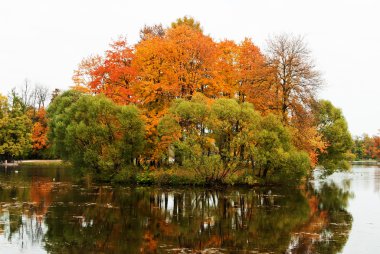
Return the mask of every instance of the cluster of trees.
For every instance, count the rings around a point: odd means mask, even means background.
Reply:
[[[354,139],[354,145],[352,151],[355,155],[357,160],[375,160],[380,161],[380,135],[376,135],[370,136],[366,134],[362,134],[364,135],[356,137]]]
[[[199,175],[213,181],[223,178],[242,167],[251,168],[256,175],[263,178],[283,173],[299,178],[305,175],[309,169],[318,163],[331,170],[348,167],[346,161],[351,158],[352,140],[347,128],[347,124],[340,110],[327,101],[318,101],[315,96],[322,83],[320,76],[314,65],[307,47],[302,38],[286,35],[277,36],[269,40],[266,55],[248,38],[238,44],[229,40],[217,42],[204,33],[199,23],[193,19],[185,17],[174,22],[166,29],[162,25],[146,26],[140,32],[140,41],[131,47],[123,37],[112,43],[104,56],[90,56],[81,62],[73,77],[75,84],[72,91],[65,93],[56,99],[49,108],[50,127],[50,139],[56,154],[77,164],[85,164],[98,172],[103,169],[117,171],[124,166],[132,164],[156,167],[172,164],[194,168]]]
[[[140,33],[140,41],[131,47],[123,37],[112,43],[103,56],[93,56],[83,59],[73,77],[76,86],[62,94],[55,90],[47,115],[45,109],[48,91],[42,87],[31,88],[28,82],[19,94],[13,91],[9,104],[5,98],[1,100],[1,138],[0,157],[15,158],[27,154],[37,157],[46,155],[48,149],[55,156],[71,161],[76,166],[91,168],[95,174],[112,175],[131,165],[155,168],[174,165],[193,169],[207,181],[220,181],[240,168],[250,169],[253,174],[261,178],[286,176],[299,179],[306,175],[312,167],[319,164],[332,171],[338,168],[348,168],[347,160],[351,159],[352,139],[341,111],[333,106],[330,102],[316,99],[317,93],[322,84],[321,78],[313,63],[308,49],[302,38],[286,35],[276,36],[270,40],[265,54],[248,38],[239,43],[228,40],[218,42],[204,33],[199,23],[193,19],[185,17],[176,21],[166,28],[161,25],[145,26]],[[19,134],[15,134],[19,127]]]
[[[43,158],[52,156],[48,150],[48,141],[47,136],[48,126],[45,107],[48,101],[49,91],[46,87],[39,85],[32,86],[29,80],[25,80],[24,84],[19,91],[13,89],[7,97],[0,94],[0,161],[11,160],[22,158]],[[58,96],[58,90],[54,93]]]
[[[272,114],[267,115],[262,117],[254,108],[252,104],[247,102],[241,103],[234,99],[221,98],[213,100],[200,93],[195,93],[191,100],[176,99],[168,112],[161,120],[158,127],[161,148],[165,155],[164,159],[170,159],[170,153],[174,151],[175,162],[186,167],[194,167],[198,174],[210,181],[222,181],[226,176],[243,167],[252,169],[256,176],[266,178],[268,174],[279,176],[287,176],[296,179],[305,175],[310,167],[310,163],[307,153],[297,150],[292,143],[289,128],[283,125],[279,118]]]

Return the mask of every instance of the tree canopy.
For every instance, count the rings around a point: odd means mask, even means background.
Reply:
[[[223,178],[239,169],[250,169],[251,174],[261,178],[301,178],[317,165],[323,166],[327,173],[348,167],[348,161],[353,158],[350,152],[353,144],[346,122],[341,111],[333,106],[330,102],[316,99],[323,80],[313,61],[311,52],[302,37],[284,34],[271,37],[263,51],[249,37],[239,42],[228,40],[217,41],[205,33],[199,22],[190,16],[178,19],[166,28],[160,24],[145,26],[140,30],[140,39],[134,46],[128,43],[126,37],[118,37],[102,55],[94,55],[83,59],[74,72],[73,80],[75,84],[74,88],[62,94],[56,89],[51,96],[52,101],[46,113],[45,107],[49,90],[37,84],[34,89],[27,80],[19,93],[12,89],[9,103],[3,96],[0,101],[1,147],[2,157],[18,157],[26,155],[34,158],[52,156],[72,161],[76,165],[85,165],[97,172],[117,172],[129,165],[143,166],[151,169],[174,166],[195,168],[199,175],[210,180]],[[354,152],[361,158],[378,158],[378,140],[375,136],[356,140]]]
[[[135,163],[143,148],[144,140],[144,125],[135,106],[121,106],[117,105],[103,95],[94,96],[88,95],[73,91],[68,91],[57,97],[49,107],[48,112],[50,118],[49,127],[49,135],[50,139],[54,144],[54,150],[59,157],[70,161],[76,166],[81,168],[85,167],[96,173],[105,177],[110,176],[120,170],[121,167]]]

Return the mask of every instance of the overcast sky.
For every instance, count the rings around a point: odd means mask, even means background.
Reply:
[[[51,0],[14,0],[10,1],[0,0],[0,93],[7,94],[11,88],[21,86],[25,79],[53,88],[66,89],[73,84],[71,78],[74,70],[83,57],[104,52],[111,41],[121,35],[126,35],[131,44],[137,42],[140,28],[146,24],[150,25],[160,23],[166,26],[179,17],[186,15],[192,16],[200,22],[205,32],[217,40],[228,38],[238,41],[250,36],[258,46],[265,50],[265,42],[269,36],[285,32],[304,36],[309,45],[318,68],[323,74],[326,84],[319,97],[331,100],[333,104],[341,108],[348,121],[351,132],[356,136],[363,133],[376,134],[380,126],[380,87],[378,75],[380,74],[380,0],[320,0],[316,1],[298,0],[259,0],[255,1],[219,0],[166,1],[78,0],[55,1]]]

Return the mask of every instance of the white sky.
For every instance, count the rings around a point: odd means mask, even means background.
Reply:
[[[250,36],[256,44],[264,50],[266,39],[271,35],[285,32],[304,35],[311,49],[318,68],[323,73],[326,84],[319,97],[331,100],[333,104],[341,108],[348,121],[351,132],[355,135],[363,133],[376,134],[380,126],[380,86],[377,74],[380,72],[380,0],[262,0],[240,1],[234,0],[150,1],[136,0],[132,1],[112,0],[103,1],[97,0],[67,0],[63,1],[45,0],[0,0],[0,93],[7,94],[11,88],[21,86],[25,78],[48,87],[65,89],[72,85],[71,78],[74,70],[83,57],[102,52],[107,49],[109,43],[120,35],[126,35],[131,44],[137,42],[140,28],[146,24],[150,25],[161,23],[166,26],[179,17],[189,15],[200,21],[205,32],[217,40],[226,38],[238,41]]]

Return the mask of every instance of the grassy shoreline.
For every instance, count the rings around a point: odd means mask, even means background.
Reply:
[[[84,173],[85,175],[80,178],[84,181],[91,179],[90,181],[101,183],[109,183],[117,185],[157,186],[171,186],[175,187],[182,186],[215,187],[226,187],[230,186],[247,187],[254,187],[285,186],[292,185],[296,182],[300,183],[300,181],[286,181],[288,182],[265,179],[255,176],[248,169],[241,169],[220,181],[207,181],[206,178],[199,175],[194,170],[180,167],[175,167],[173,168],[161,168],[153,170],[145,170],[138,168],[125,168],[111,176],[104,175],[104,177],[92,175],[91,173]],[[15,167],[34,168],[47,168],[51,167],[56,168],[67,168],[71,167],[71,164],[62,160],[24,160],[15,162]]]

